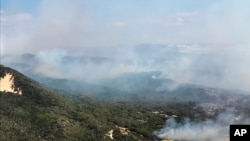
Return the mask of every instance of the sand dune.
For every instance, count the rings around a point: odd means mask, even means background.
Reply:
[[[10,78],[12,78],[12,74],[7,73],[4,78],[0,78],[0,91],[3,91],[15,93],[21,95],[23,94],[21,93],[23,92],[19,91],[18,92],[13,90],[11,87],[13,84],[13,80]]]

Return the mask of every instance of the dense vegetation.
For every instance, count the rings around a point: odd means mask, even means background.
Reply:
[[[1,102],[0,103],[0,109],[1,115],[0,120],[1,124],[0,133],[0,140],[56,140],[108,140],[109,138],[104,139],[104,136],[109,130],[114,129],[114,138],[117,140],[151,140],[153,137],[152,132],[161,128],[166,118],[162,115],[151,113],[158,109],[162,113],[170,115],[176,114],[180,119],[183,114],[195,115],[193,110],[189,111],[190,107],[185,103],[176,105],[172,104],[163,106],[149,105],[137,105],[132,103],[122,102],[109,102],[97,100],[87,97],[81,97],[75,102],[68,99],[57,96],[53,96],[49,97],[57,104],[52,104],[48,102],[43,104],[37,103],[26,97],[2,92],[0,95]],[[124,135],[118,130],[117,126],[124,127],[130,131],[128,135]]]
[[[14,70],[0,65],[0,76],[4,77],[6,73],[10,73],[14,76],[13,79],[14,83],[13,87],[22,90],[23,95],[17,95],[7,92],[0,92],[0,140],[8,141],[29,141],[56,140],[65,141],[72,140],[79,141],[77,140],[87,141],[112,140],[104,134],[113,129],[113,136],[114,140],[125,141],[149,141],[154,138],[153,131],[160,129],[168,116],[175,115],[180,122],[183,116],[197,119],[201,118],[203,113],[200,111],[194,110],[195,102],[174,102],[170,100],[161,103],[141,102],[108,101],[104,99],[99,99],[95,97],[79,95],[71,96],[71,98],[64,97],[51,90],[46,89],[36,82],[28,78]],[[129,134],[124,134],[118,127],[124,127]]]

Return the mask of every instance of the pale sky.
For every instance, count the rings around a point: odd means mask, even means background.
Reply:
[[[36,52],[40,50],[53,48],[66,49],[77,47],[102,47],[125,46],[131,46],[144,43],[161,44],[168,44],[173,43],[177,44],[188,43],[212,43],[217,42],[221,43],[234,42],[243,42],[249,38],[250,12],[249,8],[250,4],[250,0],[153,0],[59,0],[1,0],[1,47],[2,53],[25,52]]]

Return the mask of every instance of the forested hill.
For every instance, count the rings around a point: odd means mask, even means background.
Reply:
[[[47,105],[51,105],[55,104],[56,100],[54,100],[59,98],[59,95],[56,95],[48,90],[44,88],[37,82],[29,78],[15,70],[11,68],[7,67],[4,66],[0,64],[0,78],[4,78],[7,74],[11,75],[11,79],[12,83],[11,86],[14,92],[15,91],[21,91],[22,93],[22,95],[21,96],[28,99],[37,104]],[[12,94],[9,92],[1,92],[3,93],[7,93]]]
[[[191,118],[195,112],[190,104],[186,103],[168,103],[164,106],[161,107],[148,104],[147,105],[126,102],[110,101],[104,101],[85,96],[80,96],[74,99],[69,99],[46,88],[45,88],[37,82],[10,68],[0,65],[0,75],[2,79],[7,74],[12,74],[13,88],[22,91],[22,95],[18,95],[11,92],[0,91],[0,141],[48,141],[80,141],[78,140],[87,141],[117,140],[136,141],[151,141],[154,137],[153,132],[161,128],[166,119],[166,116],[177,115],[180,119],[182,114]],[[157,110],[161,110],[159,114],[155,114]]]

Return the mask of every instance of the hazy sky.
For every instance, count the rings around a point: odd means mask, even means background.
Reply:
[[[250,22],[249,0],[154,0],[62,0],[1,0],[1,45],[2,53],[25,52],[35,52],[42,49],[58,48],[63,49],[67,49],[77,47],[98,47],[127,46],[144,43],[185,43],[238,42],[242,42],[249,37],[249,28],[247,28]]]
[[[249,74],[250,70],[249,64],[250,58],[250,0],[244,0],[22,0],[1,0],[1,54],[37,53],[37,56],[40,62],[36,71],[45,75],[58,77],[66,71],[68,72],[69,78],[89,77],[91,75],[100,79],[103,76],[118,74],[125,72],[142,71],[161,70],[167,73],[169,77],[182,83],[197,83],[211,86],[236,89],[249,90],[250,78]],[[150,51],[141,56],[135,53],[133,47],[139,44],[184,44],[182,43],[195,44],[197,45],[198,50],[205,51],[200,54],[195,53],[196,49],[191,49],[187,48],[189,52],[188,56],[176,55],[172,61],[168,58],[175,55],[173,52],[164,52],[155,47],[155,50]],[[88,66],[77,63],[72,63],[66,66],[62,63],[62,58],[66,55],[76,54],[86,53],[82,55],[116,58],[115,64],[105,65],[88,64]],[[164,61],[170,61],[167,66],[156,58],[159,57]],[[129,64],[119,60],[129,60],[133,63]],[[175,46],[174,50],[181,51]],[[99,70],[97,75],[95,70]],[[74,71],[70,68],[76,68]],[[139,63],[143,62],[144,66]]]

